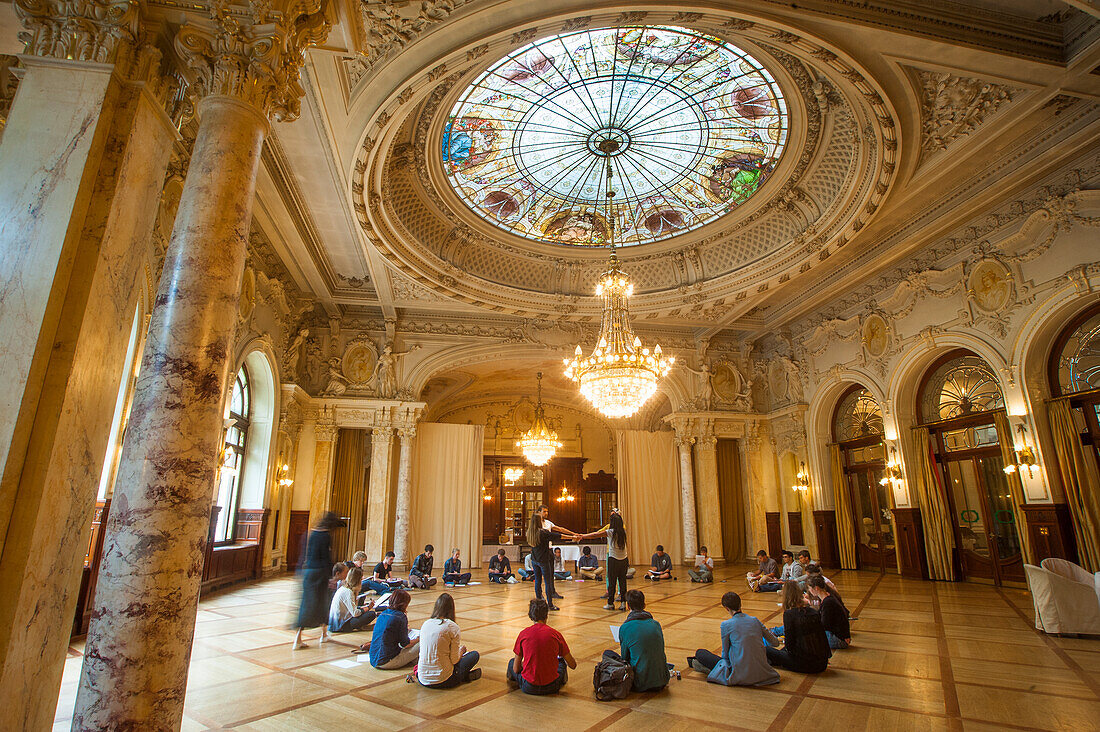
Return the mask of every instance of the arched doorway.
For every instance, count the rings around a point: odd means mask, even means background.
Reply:
[[[957,550],[955,561],[961,579],[989,579],[996,583],[1024,581],[1023,556],[1013,499],[1006,475],[1001,440],[1012,438],[999,432],[998,421],[1004,422],[1004,399],[994,372],[984,360],[969,351],[957,350],[946,354],[930,366],[918,390],[917,414],[920,426],[927,429],[933,458],[949,505]]]
[[[896,546],[891,514],[893,507],[892,492],[884,480],[886,461],[885,448],[883,440],[884,426],[881,407],[868,390],[860,384],[853,384],[839,399],[832,419],[832,433],[845,483],[849,492],[852,510],[852,526],[838,529],[853,532],[858,563],[860,569],[877,569],[881,573],[897,570]]]

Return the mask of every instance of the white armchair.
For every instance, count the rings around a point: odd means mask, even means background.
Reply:
[[[1100,634],[1100,573],[1093,575],[1077,565],[1062,559],[1048,558],[1041,562],[1041,567],[1025,564],[1025,570],[1036,613],[1036,627],[1048,633],[1061,634]]]

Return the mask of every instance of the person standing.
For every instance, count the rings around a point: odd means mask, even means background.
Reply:
[[[627,592],[626,581],[628,577],[629,562],[627,547],[627,537],[622,516],[618,509],[614,508],[611,513],[607,528],[603,530],[577,537],[581,541],[598,537],[606,538],[608,547],[607,570],[607,591],[605,609],[615,610],[614,602],[616,585],[619,590],[620,610],[626,610],[626,596]]]
[[[554,535],[576,537],[576,533],[563,527],[557,526],[549,520],[549,508],[543,504],[531,516],[526,537],[528,544],[532,546],[531,552],[534,570],[535,598],[540,599],[543,595],[543,585],[545,585],[547,605],[549,610],[560,610],[553,603],[553,599],[562,597],[554,591],[554,556],[550,546]]]
[[[328,582],[333,563],[331,552],[331,530],[347,525],[332,511],[325,513],[308,535],[302,574],[302,593],[297,621],[297,630],[291,647],[296,650],[308,647],[302,640],[303,630],[307,628],[322,627],[319,642],[323,643],[327,638],[329,606],[330,604]]]

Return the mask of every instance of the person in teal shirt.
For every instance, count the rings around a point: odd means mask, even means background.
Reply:
[[[626,593],[626,602],[630,612],[627,618],[619,628],[619,637],[622,655],[610,650],[604,652],[604,657],[624,661],[634,668],[635,675],[632,690],[640,692],[649,691],[657,691],[664,688],[669,683],[670,675],[666,657],[663,633],[661,626],[645,608],[645,598],[643,592],[636,590],[631,590]]]

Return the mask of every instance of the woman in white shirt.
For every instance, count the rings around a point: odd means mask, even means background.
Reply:
[[[373,602],[366,609],[358,607],[357,595],[362,579],[362,570],[354,566],[348,573],[344,581],[339,585],[330,604],[329,623],[330,632],[338,633],[358,631],[368,628],[378,615],[372,608]]]
[[[460,629],[455,620],[454,600],[449,593],[443,593],[437,599],[431,616],[421,628],[419,639],[419,657],[415,679],[423,686],[440,689],[453,687],[481,678],[481,669],[474,668],[480,657],[477,651],[468,651],[461,643]],[[407,679],[410,683],[414,677],[410,674]]]

